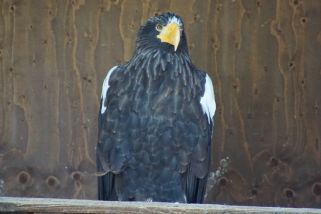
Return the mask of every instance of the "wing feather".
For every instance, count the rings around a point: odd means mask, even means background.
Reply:
[[[104,80],[102,90],[101,97],[102,103],[101,101],[100,112],[102,114],[104,114],[107,108],[106,103],[108,90],[110,86],[110,78],[112,73],[116,70],[117,66],[113,66],[115,67],[111,68],[107,74],[106,78]]]
[[[98,200],[117,200],[115,189],[114,180],[115,180],[115,176],[112,172],[108,172],[107,168],[108,168],[109,164],[105,160],[104,154],[105,154],[106,147],[111,146],[104,140],[107,139],[106,132],[103,130],[106,126],[107,100],[107,96],[108,90],[110,86],[110,78],[113,72],[116,70],[117,66],[115,66],[109,70],[105,79],[104,80],[102,90],[100,103],[100,107],[98,119],[98,143],[96,149],[96,154],[97,172],[101,173],[102,171],[105,175],[98,175]]]
[[[216,106],[213,87],[210,77],[206,74],[204,75],[203,88],[203,93],[200,99],[200,104],[203,111],[203,115],[199,117],[199,122],[200,126],[203,126],[203,133],[199,133],[198,143],[194,146],[193,151],[190,158],[190,163],[186,171],[182,176],[183,189],[185,190],[186,195],[187,203],[202,203],[204,199],[208,175],[210,167],[211,159],[211,143],[212,135],[213,117],[215,112]]]
[[[212,81],[208,74],[206,74],[206,77],[204,87],[204,93],[200,101],[204,114],[206,114],[208,119],[208,123],[213,120],[213,116],[214,116],[216,110],[216,106],[214,92]]]

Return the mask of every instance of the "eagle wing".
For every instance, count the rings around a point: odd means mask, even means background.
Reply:
[[[96,149],[96,157],[97,169],[98,173],[102,173],[104,175],[98,175],[98,200],[117,200],[117,197],[115,187],[115,175],[110,168],[110,164],[106,155],[108,151],[111,146],[111,142],[108,141],[105,131],[106,126],[107,106],[107,102],[108,90],[110,86],[110,79],[113,74],[117,73],[118,68],[119,67],[115,66],[109,70],[103,84],[100,102],[100,109],[98,119],[98,143]]]
[[[216,108],[214,93],[212,82],[210,77],[206,73],[204,80],[202,81],[203,89],[203,94],[200,99],[200,103],[203,111],[203,115],[200,118],[199,122],[203,132],[199,133],[198,141],[193,150],[190,157],[190,162],[186,170],[182,175],[182,184],[185,191],[187,203],[202,203],[204,198],[206,187],[209,170],[211,161],[211,143],[213,122],[213,118]]]

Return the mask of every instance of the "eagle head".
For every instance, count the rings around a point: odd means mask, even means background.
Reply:
[[[187,52],[187,48],[186,35],[185,37],[183,22],[181,18],[173,13],[167,12],[160,15],[149,18],[146,23],[142,25],[138,33],[137,44],[137,49],[144,49],[142,50],[151,49],[161,49],[166,51],[175,52]]]

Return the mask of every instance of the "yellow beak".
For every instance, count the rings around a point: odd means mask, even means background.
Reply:
[[[170,44],[174,46],[174,50],[176,51],[180,41],[180,29],[178,25],[179,24],[174,23],[170,23],[164,27],[163,28],[160,33],[157,37],[158,38],[162,41],[160,42],[165,42]]]

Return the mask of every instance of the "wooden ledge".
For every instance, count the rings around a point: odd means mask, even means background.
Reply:
[[[170,213],[321,213],[321,209],[299,208],[262,207],[248,206],[234,206],[210,204],[182,204],[170,203],[148,202],[112,202],[89,200],[63,199],[41,198],[4,197],[0,197],[0,212],[14,212],[43,213],[118,213]]]

